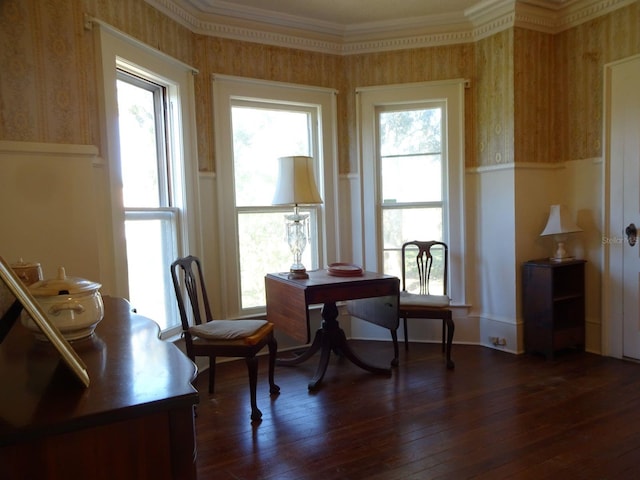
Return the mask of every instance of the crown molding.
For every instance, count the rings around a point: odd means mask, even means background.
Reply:
[[[558,20],[558,32],[566,30],[574,27],[598,17],[609,13],[620,8],[622,8],[637,2],[637,0],[583,0],[571,4],[562,10],[562,14]]]
[[[236,40],[337,55],[347,55],[438,46],[473,42],[513,27],[519,27],[551,34],[556,34],[590,20],[631,4],[638,0],[484,0],[461,13],[386,22],[374,22],[349,26],[345,26],[288,15],[268,15],[262,10],[234,6],[230,3],[221,2],[224,8],[217,10],[215,14],[207,13],[199,8],[201,0],[144,0],[149,4],[195,33]]]

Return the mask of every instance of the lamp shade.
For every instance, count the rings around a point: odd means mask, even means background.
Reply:
[[[313,167],[313,158],[306,156],[288,156],[278,158],[279,166],[279,171],[275,194],[272,203],[274,205],[318,204],[323,202],[316,185]]]
[[[540,235],[542,236],[563,234],[582,231],[582,229],[576,225],[570,217],[566,209],[563,205],[550,205],[550,211],[546,226]]]

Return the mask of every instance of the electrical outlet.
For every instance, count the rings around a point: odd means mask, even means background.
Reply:
[[[506,346],[507,344],[506,339],[504,338],[492,336],[493,337],[489,337],[489,342],[495,346]]]

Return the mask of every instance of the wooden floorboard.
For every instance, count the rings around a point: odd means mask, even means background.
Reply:
[[[563,352],[550,361],[536,355],[514,355],[478,346],[454,345],[455,370],[446,370],[439,344],[411,344],[409,352],[401,352],[400,364],[390,377],[373,375],[334,355],[319,391],[309,392],[306,385],[315,372],[318,356],[296,367],[276,367],[276,382],[281,386],[281,395],[269,397],[266,358],[261,356],[257,403],[264,414],[261,423],[250,424],[248,377],[244,360],[228,362],[217,365],[215,395],[207,394],[207,371],[195,381],[201,396],[196,419],[198,452],[197,463],[199,479],[268,480],[306,479],[311,480],[366,479],[371,480],[448,479],[640,479],[640,364],[575,351]],[[354,341],[354,349],[364,360],[386,367],[393,353],[389,342]]]

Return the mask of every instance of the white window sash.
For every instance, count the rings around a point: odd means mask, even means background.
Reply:
[[[443,219],[443,235],[449,246],[451,294],[454,304],[465,304],[465,229],[464,192],[464,79],[456,79],[447,81],[425,82],[356,88],[356,96],[359,134],[359,162],[362,197],[362,247],[363,265],[368,270],[379,271],[382,267],[382,241],[381,220],[382,210],[390,205],[381,205],[376,148],[377,143],[376,120],[376,109],[406,104],[423,105],[427,102],[433,101],[444,102],[446,108],[443,112],[443,120],[446,124],[447,135],[442,147],[443,153],[447,159],[446,168],[443,174],[443,211],[446,212]]]

